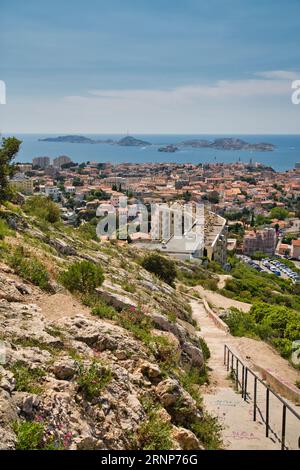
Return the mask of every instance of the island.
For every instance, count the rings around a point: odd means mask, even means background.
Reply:
[[[218,138],[214,140],[200,139],[192,139],[183,141],[176,144],[166,144],[159,146],[157,150],[161,152],[173,153],[181,149],[192,148],[196,149],[200,148],[204,148],[220,150],[260,151],[262,152],[273,151],[275,148],[274,144],[262,142],[260,143],[250,143],[238,138]],[[128,135],[119,140],[107,139],[94,139],[80,135],[64,135],[66,136],[50,137],[46,137],[38,141],[47,142],[71,143],[78,144],[108,144],[126,147],[145,147],[153,145],[150,142],[140,139]]]
[[[249,143],[241,139],[235,138],[219,138],[212,141],[200,139],[198,140],[196,139],[184,141],[179,144],[181,147],[204,148],[211,148],[219,150],[236,150],[259,151],[272,151],[276,148],[273,144],[267,143]]]
[[[169,145],[168,145],[161,147],[158,148],[158,151],[161,152],[173,153],[177,151],[178,150],[179,150],[177,146],[171,144]]]
[[[124,146],[149,146],[152,144],[148,142],[143,140],[137,139],[131,136],[127,136],[116,142],[117,145]]]
[[[115,142],[111,139],[101,140],[95,140],[84,136],[78,135],[64,135],[66,136],[50,137],[45,138],[41,139],[38,139],[39,141],[44,142],[56,142],[65,143],[84,144],[111,144]]]

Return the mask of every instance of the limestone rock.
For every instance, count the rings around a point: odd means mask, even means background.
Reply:
[[[202,450],[204,449],[202,445],[198,439],[193,432],[187,429],[180,427],[176,428],[175,426],[172,432],[173,438],[179,445],[181,450]]]
[[[181,346],[183,351],[188,357],[192,366],[194,366],[200,369],[202,369],[204,365],[204,357],[201,349],[195,346],[188,342],[184,342]]]
[[[52,370],[56,378],[62,380],[69,380],[73,378],[77,370],[77,365],[76,367],[75,361],[70,358],[66,357],[64,357],[55,362],[52,367]]]
[[[161,403],[167,410],[174,420],[176,424],[180,424],[184,425],[190,422],[194,422],[202,418],[202,414],[198,408],[195,401],[181,386],[178,381],[169,378],[157,384],[156,393]]]

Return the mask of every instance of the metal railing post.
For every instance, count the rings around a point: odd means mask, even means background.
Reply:
[[[281,442],[281,450],[285,450],[285,443],[286,425],[286,406],[284,403],[283,407],[282,420],[282,425]]]
[[[229,371],[229,356],[230,352],[228,347],[227,352],[227,371]]]
[[[242,391],[241,389],[242,393],[242,398],[244,395],[244,376],[245,368],[243,363],[242,368]]]
[[[239,386],[239,380],[238,376],[239,370],[239,361],[237,357],[236,360],[236,388],[238,392]]]
[[[248,376],[248,372],[253,376],[254,380],[253,407],[253,421],[257,421],[257,412],[261,413],[262,420],[266,427],[265,432],[266,437],[270,438],[270,430],[274,435],[274,431],[270,425],[270,409],[271,405],[270,400],[270,392],[283,406],[282,411],[281,438],[275,433],[276,438],[281,444],[281,450],[287,450],[290,448],[286,444],[286,435],[287,419],[286,414],[288,409],[300,422],[300,414],[287,402],[278,394],[273,390],[267,386],[265,382],[260,378],[250,369],[231,351],[227,345],[224,345],[224,363],[228,372],[231,366],[231,374],[235,373],[234,382],[238,392],[240,384],[242,388],[242,398],[246,401],[249,396],[249,401],[252,401],[252,393],[247,394]],[[258,404],[258,385],[261,384],[266,390],[265,404],[266,408],[265,420]],[[241,383],[239,380],[239,370],[242,371]],[[299,449],[300,447],[300,437],[299,439]],[[235,360],[235,370],[234,367],[234,358]],[[264,405],[262,402],[262,408]]]
[[[270,436],[269,435],[269,388],[266,388],[266,437]]]
[[[253,416],[253,420],[256,421],[256,410],[257,412],[256,408],[257,404],[256,406],[257,400],[257,379],[255,376],[254,381],[254,403]]]
[[[247,387],[248,369],[249,368],[245,367],[245,371],[244,384],[244,399],[246,402],[247,398]]]

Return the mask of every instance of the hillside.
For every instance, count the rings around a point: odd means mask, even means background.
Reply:
[[[3,364],[0,369],[0,448],[5,449],[61,449],[190,449],[217,448],[221,445],[218,423],[202,410],[201,385],[207,381],[205,361],[208,356],[206,345],[199,337],[187,300],[173,288],[145,270],[140,263],[142,254],[128,246],[121,247],[111,243],[99,243],[87,237],[82,231],[64,226],[61,222],[49,223],[44,215],[26,215],[21,208],[10,204],[0,210],[0,334],[2,341]],[[87,282],[83,285],[71,283],[66,273],[75,272],[80,264],[104,276],[96,290]]]

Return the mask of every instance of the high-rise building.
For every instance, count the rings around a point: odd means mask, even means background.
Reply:
[[[47,168],[50,164],[50,158],[46,156],[43,156],[39,157],[33,158],[32,163],[33,167],[37,166],[43,169]]]
[[[70,159],[68,156],[62,156],[56,157],[53,161],[53,166],[57,168],[61,168],[63,164],[64,165],[70,163],[72,163],[71,157]]]
[[[247,255],[252,255],[256,252],[262,252],[271,255],[275,254],[276,242],[276,232],[274,228],[265,228],[265,229],[254,231],[248,233],[244,236],[243,245],[243,253]]]

